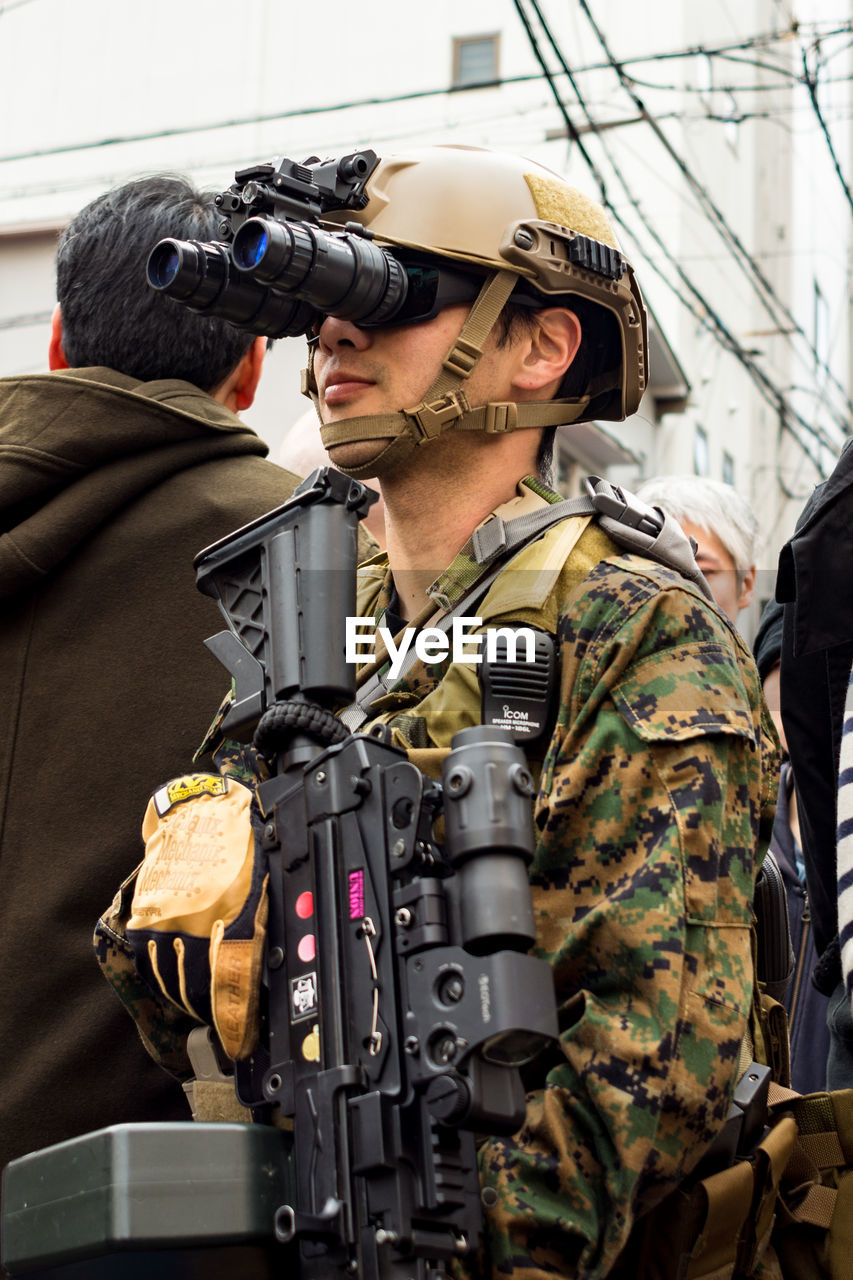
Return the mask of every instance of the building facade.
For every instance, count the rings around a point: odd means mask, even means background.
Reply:
[[[745,0],[700,6],[653,0],[640,7],[623,0],[434,0],[430,6],[375,0],[357,8],[332,0],[319,7],[283,5],[274,0],[209,1],[202,16],[186,0],[153,0],[142,10],[102,0],[14,0],[0,9],[0,116],[6,124],[0,162],[0,375],[44,370],[53,293],[52,255],[56,232],[82,204],[111,185],[155,169],[185,172],[206,188],[225,189],[236,168],[278,155],[301,159],[370,145],[381,154],[430,142],[493,147],[530,155],[606,202],[650,304],[651,381],[639,413],[626,423],[565,429],[560,443],[559,482],[570,493],[590,471],[630,484],[654,474],[696,472],[731,482],[756,508],[764,533],[759,596],[770,595],[776,556],[811,488],[832,467],[850,422],[851,91],[851,0]],[[250,422],[276,449],[307,406],[297,390],[304,344],[288,339],[274,348]]]

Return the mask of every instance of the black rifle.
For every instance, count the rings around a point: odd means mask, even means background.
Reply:
[[[257,1119],[277,1126],[156,1126],[164,1163],[172,1155],[182,1176],[189,1177],[185,1130],[202,1154],[206,1132],[228,1130],[245,1169],[240,1202],[253,1201],[241,1220],[224,1230],[221,1207],[187,1206],[185,1232],[158,1236],[153,1214],[138,1213],[152,1182],[142,1146],[135,1165],[125,1149],[108,1186],[111,1202],[134,1202],[139,1227],[104,1242],[103,1217],[64,1254],[55,1234],[46,1254],[43,1228],[64,1178],[78,1176],[80,1143],[104,1157],[104,1130],[11,1164],[4,1191],[4,1261],[14,1274],[71,1277],[66,1261],[125,1251],[170,1248],[156,1262],[163,1277],[188,1277],[197,1258],[212,1276],[212,1243],[234,1249],[247,1239],[276,1240],[257,1259],[239,1264],[240,1277],[293,1276],[308,1280],[358,1276],[365,1280],[444,1280],[448,1260],[476,1249],[481,1223],[474,1131],[511,1134],[521,1126],[526,1108],[520,1070],[558,1031],[552,977],[547,963],[525,954],[535,938],[527,869],[533,851],[532,778],[510,731],[479,726],[456,734],[439,783],[429,779],[380,735],[350,735],[334,713],[354,698],[354,678],[344,652],[345,619],[354,616],[357,526],[370,501],[364,487],[328,468],[315,472],[283,507],[203,552],[196,561],[200,589],[218,600],[230,627],[207,643],[234,676],[234,699],[222,726],[224,735],[254,742],[273,766],[273,775],[258,787],[259,846],[270,873],[270,919],[264,970],[261,1046],[235,1072],[236,1093]],[[275,1176],[264,1186],[259,1163],[272,1160]],[[131,1145],[146,1126],[120,1126]],[[127,1253],[121,1260],[122,1277],[134,1275]],[[263,1130],[265,1146],[248,1149]]]

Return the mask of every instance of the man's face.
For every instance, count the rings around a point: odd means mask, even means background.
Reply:
[[[327,316],[320,327],[314,354],[314,373],[318,385],[320,417],[325,424],[363,415],[394,413],[417,406],[438,375],[443,360],[462,328],[470,309],[467,305],[448,306],[431,320],[404,326],[362,330],[350,322]],[[499,348],[490,335],[479,363],[463,388],[472,405],[522,398],[512,385],[516,362],[512,344]],[[376,456],[385,442],[367,441],[336,446],[329,452],[332,463],[353,467]]]
[[[755,571],[754,566],[742,574],[738,574],[733,558],[723,545],[717,535],[686,520],[679,520],[683,530],[697,541],[696,562],[706,578],[717,605],[734,624],[739,612],[749,604],[753,595]]]

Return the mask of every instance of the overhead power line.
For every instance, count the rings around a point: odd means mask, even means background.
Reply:
[[[456,90],[451,86],[412,91],[383,97],[377,96],[266,113],[258,113],[190,125],[90,139],[49,147],[0,155],[0,164],[48,157],[77,151],[103,148],[281,121],[374,106],[382,106],[445,96],[449,93],[526,83],[542,79],[538,73],[504,78],[489,85],[467,86],[465,90]],[[735,60],[733,55],[779,43],[791,37],[793,30],[789,29],[759,34],[738,41],[709,46],[699,45],[676,50],[664,50],[623,60],[620,65],[625,68],[700,57],[711,59]],[[843,24],[799,24],[797,31],[810,31],[823,40],[839,35],[853,34],[853,21]],[[595,61],[575,69],[578,75],[610,69],[611,63]],[[0,9],[0,17],[5,12],[35,0],[12,0]],[[756,91],[764,86],[728,86],[728,91]],[[775,72],[789,74],[786,68],[774,67]],[[648,86],[668,89],[676,86]]]
[[[440,88],[413,91],[385,97],[370,97],[316,106],[301,107],[290,110],[248,115],[197,124],[82,141],[23,152],[0,155],[0,164],[45,157],[81,150],[92,150],[111,146],[122,145],[260,124],[273,123],[295,118],[307,117],[367,107],[391,105],[437,97],[446,97],[451,91],[447,85]],[[538,81],[542,78],[536,73],[501,79],[494,87]],[[477,89],[491,86],[478,84]]]
[[[785,330],[785,325],[780,322],[780,315],[805,342],[816,364],[822,368],[845,399],[847,409],[853,416],[853,404],[843,386],[826,364],[788,306],[779,296],[759,264],[746,247],[704,185],[699,182],[683,158],[677,151],[658,122],[635,92],[621,65],[614,56],[604,34],[591,12],[587,0],[577,0],[607,59],[633,103],[680,172],[718,233],[731,250],[760,303],[779,329]],[[848,418],[836,417],[842,432],[847,430]],[[538,0],[532,0],[542,22]]]
[[[7,0],[9,1],[0,5],[0,18],[2,18],[6,13],[34,2],[34,0]]]
[[[833,165],[851,211],[853,213],[853,196],[844,175],[817,96],[817,77],[810,74],[806,52],[803,51],[803,80],[807,87],[814,112],[825,139]]]
[[[795,423],[820,446],[835,449],[835,442],[801,416],[787,401],[784,395],[744,348],[709,301],[687,275],[641,208],[619,167],[600,138],[600,145],[628,201],[641,223],[694,301],[686,300],[670,277],[646,254],[649,265],[694,317],[703,324],[746,370],[762,396],[776,411],[783,426],[793,437],[820,474],[826,474],[819,454],[815,454],[796,428]],[[523,0],[514,0],[515,6],[530,41],[532,50],[543,71],[569,133],[598,185],[602,201],[620,225],[635,239],[632,229],[628,227],[609,197],[604,176],[579,138],[578,131],[570,116],[523,7]],[[530,0],[551,46],[567,77],[588,123],[592,123],[583,95],[555,39],[543,19],[537,1]]]
[[[708,85],[666,83],[645,79],[630,73],[629,78],[632,84],[638,87],[666,93],[674,93],[704,97],[719,94],[761,94],[771,92],[779,93],[780,84],[767,81],[759,83],[716,83]],[[791,88],[800,84],[806,85],[806,77],[784,68],[774,66],[773,72],[786,80]],[[821,84],[850,84],[853,79],[853,74],[822,77]],[[623,62],[621,66],[626,67],[628,63]]]
[[[52,310],[23,314],[0,320],[0,331],[13,330],[44,324],[50,322],[52,315]]]

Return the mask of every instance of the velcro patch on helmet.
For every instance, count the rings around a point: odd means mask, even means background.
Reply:
[[[228,779],[220,775],[205,773],[196,773],[175,778],[153,793],[152,799],[157,813],[161,818],[177,805],[203,795],[220,796],[225,795],[228,789]]]
[[[525,179],[534,201],[538,217],[543,220],[553,222],[616,248],[615,237],[603,209],[583,193],[572,188],[556,177],[552,178],[537,173],[525,173]]]

